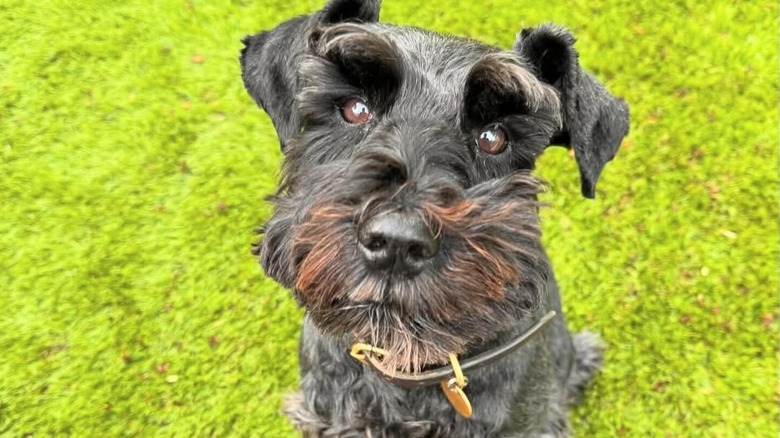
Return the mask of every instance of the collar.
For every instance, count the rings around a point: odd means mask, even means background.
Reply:
[[[459,364],[455,361],[451,364],[423,372],[414,374],[385,369],[381,364],[379,357],[386,353],[384,350],[364,344],[353,344],[351,355],[360,361],[366,364],[385,380],[398,386],[411,388],[438,384],[456,378],[456,374],[466,373],[493,363],[513,352],[528,342],[553,320],[556,315],[556,311],[549,311],[528,329],[510,342],[466,359]]]

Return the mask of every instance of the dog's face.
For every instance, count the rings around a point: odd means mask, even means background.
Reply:
[[[267,274],[292,290],[320,331],[388,349],[387,367],[408,371],[447,361],[449,353],[461,353],[510,328],[539,305],[549,269],[540,241],[536,196],[543,184],[530,173],[538,156],[555,140],[575,147],[586,197],[592,196],[597,177],[627,131],[627,112],[623,103],[609,96],[592,78],[579,70],[570,34],[550,26],[522,33],[513,51],[504,51],[472,41],[377,23],[378,1],[331,1],[321,12],[249,38],[241,59],[245,81],[251,94],[273,119],[286,155],[274,213],[265,227],[265,237],[256,251]]]

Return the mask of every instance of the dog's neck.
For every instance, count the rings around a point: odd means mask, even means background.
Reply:
[[[530,327],[510,336],[500,336],[496,339],[483,345],[478,349],[463,357],[460,366],[464,373],[493,363],[520,348],[543,330],[556,316],[556,312],[551,310],[533,323]],[[358,360],[368,365],[383,378],[391,383],[405,387],[414,387],[431,385],[446,381],[454,377],[454,369],[449,364],[419,373],[406,373],[385,369],[375,353],[382,350],[366,347],[362,344],[354,344],[361,347],[357,349],[353,348],[352,355]]]

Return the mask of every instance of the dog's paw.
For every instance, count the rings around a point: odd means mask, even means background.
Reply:
[[[307,406],[302,392],[297,392],[287,395],[284,399],[284,405],[283,412],[287,417],[295,429],[299,430],[306,436],[312,436],[314,437],[321,436],[322,432],[328,429],[328,424]]]
[[[576,404],[580,402],[587,386],[595,374],[602,368],[604,359],[605,342],[597,334],[587,331],[583,331],[573,336],[574,356],[574,363],[567,384],[567,396],[569,405]]]

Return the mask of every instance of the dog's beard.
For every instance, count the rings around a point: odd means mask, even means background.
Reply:
[[[439,202],[442,196],[423,196],[414,204],[417,211],[443,240],[441,252],[422,273],[413,278],[371,271],[362,261],[356,242],[356,221],[372,207],[333,202],[313,206],[306,221],[294,230],[293,251],[297,274],[295,282],[296,295],[320,330],[333,335],[345,336],[351,341],[365,342],[389,351],[383,362],[388,369],[415,373],[429,365],[448,363],[450,353],[463,354],[472,346],[486,342],[515,325],[518,319],[538,306],[542,285],[540,264],[546,263],[541,248],[535,195],[541,187],[540,181],[526,174],[517,174],[477,186],[454,198],[449,188],[446,203]],[[381,205],[382,196],[374,196],[370,205]],[[441,194],[442,190],[432,190],[429,194]]]

